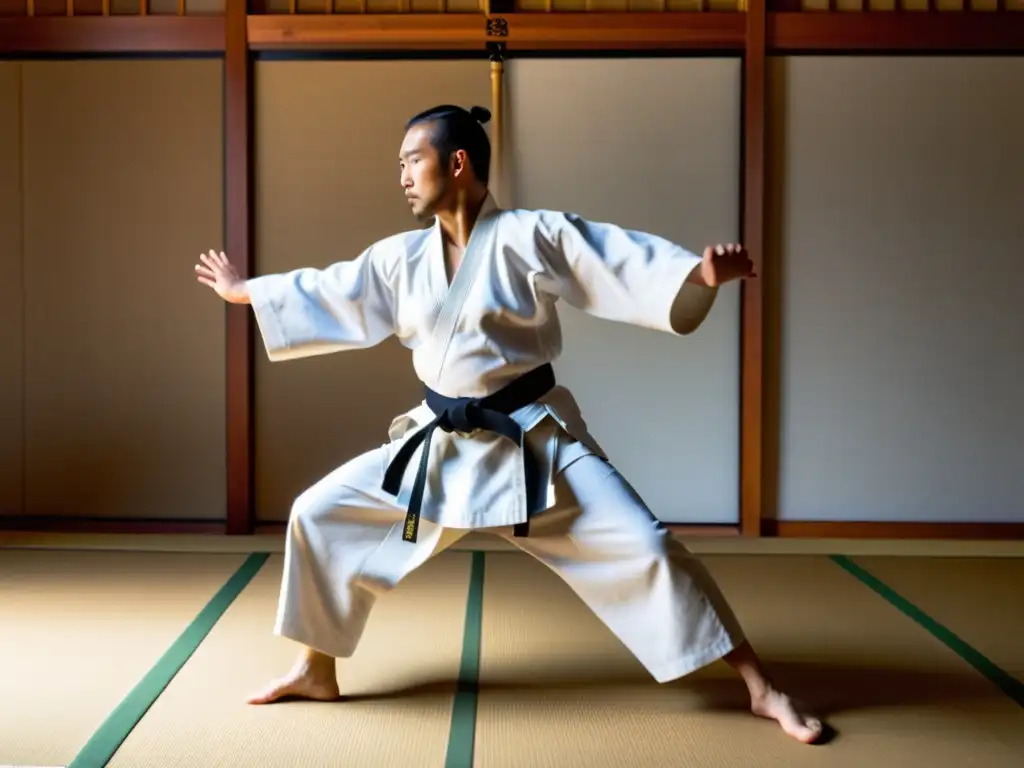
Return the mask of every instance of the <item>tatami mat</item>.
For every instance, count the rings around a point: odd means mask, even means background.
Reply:
[[[245,555],[175,554],[119,552],[3,550],[0,554],[0,764],[53,766],[67,764],[112,711],[133,688],[244,561]]]
[[[340,766],[429,768],[444,765],[456,681],[458,676],[470,570],[470,554],[446,553],[429,562],[377,603],[355,657],[339,663],[339,683],[348,700],[339,702],[287,702],[264,706],[246,705],[246,696],[291,667],[299,646],[272,635],[283,559],[274,555],[239,596],[108,764],[113,768],[215,768],[287,768]]]
[[[854,561],[874,575],[1008,673],[1024,682],[1024,559],[985,559],[856,557]]]
[[[826,557],[710,556],[705,560],[731,600],[751,638],[781,684],[804,697],[826,715],[839,734],[830,744],[810,748],[787,738],[775,724],[749,715],[744,687],[722,662],[681,681],[659,686],[557,577],[525,555],[493,554],[487,558],[475,765],[481,768],[621,768],[727,767],[878,766],[1018,766],[1024,750],[1024,711],[935,638]]]

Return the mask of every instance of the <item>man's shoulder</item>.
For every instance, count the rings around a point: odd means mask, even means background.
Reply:
[[[571,219],[574,215],[560,210],[541,208],[509,208],[501,210],[501,214],[508,221],[517,226],[549,233],[556,232],[566,221]]]
[[[381,267],[388,268],[425,250],[434,231],[433,226],[421,229],[413,229],[386,236],[373,243],[368,250],[371,261]]]

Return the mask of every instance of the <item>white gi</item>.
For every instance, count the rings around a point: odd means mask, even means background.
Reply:
[[[410,463],[397,499],[381,489],[385,471],[403,441],[436,416],[424,402],[393,420],[385,444],[344,464],[296,498],[288,525],[283,583],[274,632],[335,657],[352,656],[376,598],[472,529],[488,528],[530,554],[560,575],[660,683],[678,678],[725,655],[744,639],[738,623],[707,571],[663,526],[611,464],[590,434],[570,392],[559,385],[538,401],[511,414],[540,461],[547,502],[542,513],[531,518],[529,538],[512,537],[512,526],[527,520],[524,472],[519,446],[498,434],[433,432],[417,542],[402,540],[405,513],[421,447]],[[248,280],[251,303],[269,359],[276,361],[374,346],[394,334],[412,353],[415,371],[425,386],[447,397],[484,397],[561,354],[561,334],[555,306],[559,298],[596,317],[677,334],[694,332],[709,312],[717,291],[685,281],[700,258],[663,238],[558,212],[499,209],[488,195],[450,287],[440,224],[377,241],[354,260]]]

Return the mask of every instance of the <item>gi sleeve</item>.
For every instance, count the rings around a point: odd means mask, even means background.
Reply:
[[[370,247],[354,260],[336,263],[326,268],[303,268],[285,273],[258,277],[247,281],[251,303],[268,357],[274,362],[374,346],[394,334],[394,303],[392,290],[375,264],[374,249]]]
[[[717,295],[717,289],[687,282],[687,276],[702,262],[699,256],[659,236],[623,228],[612,224],[589,221],[575,214],[545,212],[540,219],[538,236],[546,247],[541,248],[548,256],[557,295],[573,306],[595,317],[681,335],[694,332],[708,315]]]

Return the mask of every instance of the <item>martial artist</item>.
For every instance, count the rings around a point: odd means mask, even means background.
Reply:
[[[224,253],[203,254],[196,277],[228,302],[252,305],[267,355],[273,361],[371,347],[394,335],[412,352],[414,371],[425,387],[425,400],[393,421],[384,444],[342,465],[297,497],[288,522],[283,580],[274,632],[304,646],[294,668],[249,701],[265,704],[286,696],[332,701],[340,696],[334,659],[352,656],[376,598],[469,531],[484,529],[503,537],[556,572],[660,683],[677,679],[721,658],[747,683],[754,714],[778,721],[787,734],[805,743],[816,740],[823,727],[771,683],[726,601],[702,564],[663,526],[611,463],[590,434],[570,392],[556,383],[551,365],[562,349],[556,303],[562,299],[592,316],[678,335],[693,333],[709,313],[720,285],[754,276],[749,256],[738,244],[708,246],[700,257],[660,237],[551,210],[502,210],[488,191],[490,144],[483,126],[490,112],[443,105],[410,119],[399,154],[400,182],[412,214],[431,226],[393,235],[368,247],[353,260],[241,280]]]

